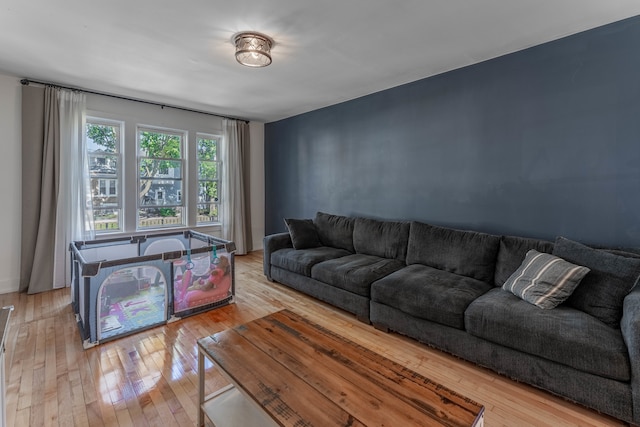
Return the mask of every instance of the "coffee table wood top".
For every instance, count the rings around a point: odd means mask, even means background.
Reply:
[[[279,425],[300,427],[319,426],[480,426],[483,421],[483,406],[431,380],[308,320],[288,310],[283,310],[231,329],[198,340],[200,351],[205,353],[247,397],[257,404]]]

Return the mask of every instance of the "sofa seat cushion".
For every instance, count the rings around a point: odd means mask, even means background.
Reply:
[[[573,308],[562,305],[552,310],[544,310],[526,302],[507,291],[496,287],[470,304],[465,313],[465,327],[470,334],[497,344],[566,365],[578,370],[620,381],[630,381],[630,365],[627,349],[620,331],[610,328],[594,317]]]
[[[324,261],[345,256],[351,253],[343,249],[321,247],[298,250],[291,248],[280,249],[271,254],[271,264],[275,266],[292,272],[310,277],[312,267],[317,264]]]
[[[354,254],[326,261],[316,264],[311,271],[311,277],[319,281],[332,285],[359,295],[366,296],[370,296],[370,287],[373,282],[394,272],[404,267],[404,262],[394,259],[388,259],[370,255],[358,254]]]
[[[413,264],[393,273],[386,277],[374,282],[371,288],[371,297],[373,301],[386,305],[418,318],[424,319],[460,329],[464,329],[464,313],[469,303],[494,287],[490,284],[474,279],[419,264]]]

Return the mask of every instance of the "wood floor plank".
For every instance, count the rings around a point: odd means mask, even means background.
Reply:
[[[127,426],[156,425],[159,419],[163,426],[194,426],[197,419],[197,339],[231,328],[286,308],[358,344],[484,405],[486,426],[582,426],[586,427],[623,426],[627,424],[526,385],[518,383],[396,334],[387,334],[357,320],[351,315],[279,284],[267,281],[262,272],[262,252],[256,252],[236,258],[236,303],[84,350],[70,302],[69,288],[33,295],[14,293],[0,295],[0,306],[14,305],[6,341],[5,365],[7,376],[7,426]],[[207,394],[226,386],[229,382],[207,361],[205,390]]]
[[[19,392],[18,399],[18,405],[17,409],[20,410],[31,407],[34,397],[33,384],[35,357],[36,333],[37,322],[30,322],[25,324],[26,335],[23,342],[24,344],[24,351],[22,354],[24,361],[21,371]]]

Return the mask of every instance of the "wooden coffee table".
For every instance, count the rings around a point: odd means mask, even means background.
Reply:
[[[484,408],[477,403],[433,381],[288,310],[283,310],[267,316],[199,340],[199,384],[200,402],[199,425],[204,426],[205,416],[217,427],[232,426],[290,426],[294,427],[327,426],[482,426]],[[204,365],[205,357],[211,360],[230,381],[231,385],[209,396],[204,396]]]

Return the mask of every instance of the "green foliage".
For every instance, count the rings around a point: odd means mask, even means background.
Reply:
[[[156,132],[142,131],[140,134],[140,147],[144,152],[145,157],[165,159],[181,159],[181,137],[177,135],[168,134]]]
[[[201,181],[199,184],[200,187],[199,192],[200,196],[203,196],[204,199],[202,201],[208,202],[209,201],[217,201],[218,197],[218,181]]]
[[[182,138],[178,135],[157,132],[141,131],[139,135],[139,143],[142,154],[146,157],[154,159],[163,159],[159,160],[142,159],[140,166],[140,175],[144,177],[155,177],[159,175],[168,173],[169,169],[176,166],[176,161],[164,160],[165,159],[181,159],[181,142]],[[151,180],[142,180],[139,192],[141,198],[150,190]]]
[[[207,139],[199,138],[197,146],[197,154],[198,160],[211,161],[217,160],[217,139]]]
[[[218,164],[217,159],[218,141],[215,139],[207,139],[199,138],[197,147],[198,155],[198,176],[200,188],[199,193],[202,201],[218,201]]]
[[[104,148],[105,152],[116,153],[116,144],[118,140],[116,129],[114,126],[88,123],[86,129],[86,136],[90,139],[94,141],[94,143]]]
[[[198,178],[202,180],[214,180],[218,178],[218,163],[209,161],[200,161],[198,164]]]
[[[162,217],[172,217],[176,216],[176,210],[173,208],[160,208],[159,211],[159,215]]]

